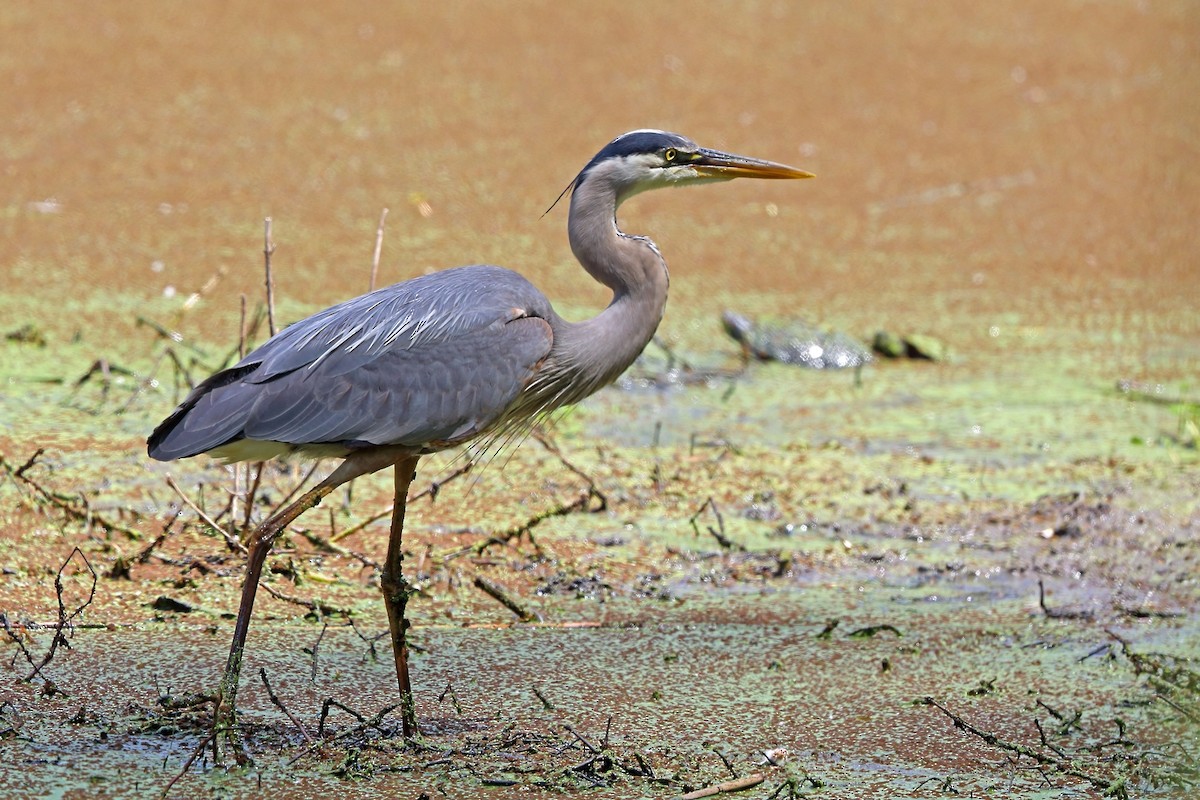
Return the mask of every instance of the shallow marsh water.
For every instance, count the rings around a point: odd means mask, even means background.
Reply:
[[[78,546],[100,577],[81,624],[37,679],[9,637],[0,700],[1,791],[13,796],[156,796],[203,736],[203,718],[165,709],[158,698],[212,690],[232,624],[241,561],[198,526],[181,526],[139,562],[178,504],[164,473],[218,509],[230,480],[212,464],[148,464],[143,436],[177,399],[165,345],[138,315],[181,333],[171,345],[198,378],[232,351],[242,295],[260,298],[262,217],[273,216],[280,317],[289,320],[365,290],[379,209],[389,207],[380,280],[481,260],[521,268],[570,316],[590,314],[606,300],[569,258],[562,208],[538,217],[578,167],[613,134],[646,124],[681,131],[709,145],[796,164],[819,174],[801,185],[727,185],[638,197],[620,214],[625,229],[654,236],[674,270],[662,341],[696,368],[737,369],[736,347],[720,333],[721,311],[805,319],[867,338],[878,328],[938,335],[953,352],[947,363],[879,362],[856,376],[763,365],[700,385],[608,390],[556,422],[553,441],[609,498],[606,512],[551,517],[509,547],[469,548],[577,497],[583,481],[534,441],[413,505],[409,562],[425,593],[412,603],[423,749],[404,749],[391,716],[373,728],[336,709],[327,724],[344,737],[308,755],[302,733],[265,697],[259,667],[311,736],[329,696],[368,718],[394,701],[391,670],[366,641],[386,629],[371,565],[386,535],[379,525],[340,541],[340,553],[293,534],[273,559],[251,636],[243,699],[258,769],[227,772],[203,761],[171,788],[172,796],[545,796],[668,797],[761,770],[753,797],[1100,796],[1097,785],[962,731],[928,697],[983,731],[1056,760],[1056,746],[1088,777],[1127,782],[1129,796],[1184,796],[1195,783],[1199,501],[1196,437],[1200,366],[1200,207],[1198,15],[1194,3],[995,3],[963,13],[926,4],[714,3],[688,9],[625,3],[586,12],[566,4],[329,9],[266,2],[244,10],[217,4],[5,7],[1,96],[0,333],[32,325],[47,345],[3,341],[0,453],[15,468],[45,447],[27,477],[142,538],[83,524],[8,471],[0,485],[0,608],[37,661],[50,647],[61,565],[68,612],[90,595]],[[387,479],[370,479],[304,521],[321,538],[387,506]],[[471,584],[479,573],[542,616],[527,626]],[[444,456],[423,462],[422,483],[449,475],[458,462]],[[267,496],[278,501],[295,473],[268,472]],[[72,385],[100,358],[114,381]],[[659,377],[663,354],[654,348],[634,371]],[[289,598],[325,604],[327,628]]]

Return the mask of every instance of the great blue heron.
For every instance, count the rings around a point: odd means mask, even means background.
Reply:
[[[242,654],[261,568],[273,542],[285,527],[337,487],[354,478],[394,465],[395,503],[381,585],[388,613],[405,737],[417,732],[407,665],[405,608],[411,587],[403,578],[401,540],[407,493],[420,456],[476,440],[498,442],[561,406],[582,400],[621,375],[655,334],[667,300],[668,274],[664,259],[649,238],[625,234],[617,227],[615,213],[621,202],[644,190],[739,178],[795,179],[813,176],[793,167],[702,148],[681,135],[655,130],[637,130],[617,137],[591,159],[570,185],[568,232],[572,251],[586,272],[613,291],[612,303],[596,317],[579,323],[562,320],[542,293],[520,274],[497,266],[466,266],[417,277],[347,301],[291,325],[234,365],[202,381],[148,439],[149,456],[165,461],[206,453],[229,462],[293,455],[344,459],[331,475],[260,526],[248,540],[248,567],[215,720],[232,731]]]

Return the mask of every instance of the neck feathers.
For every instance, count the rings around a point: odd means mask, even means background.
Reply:
[[[616,227],[615,210],[620,201],[615,182],[593,175],[574,191],[571,200],[568,228],[572,250],[586,271],[613,292],[613,299],[607,308],[594,318],[580,323],[565,323],[556,333],[557,364],[575,373],[585,391],[578,399],[615,380],[638,356],[653,336],[662,318],[667,299],[668,275],[666,264],[655,245],[648,238],[625,235]]]

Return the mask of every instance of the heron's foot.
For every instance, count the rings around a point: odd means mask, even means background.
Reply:
[[[216,696],[212,729],[210,736],[213,750],[214,762],[222,766],[230,756],[238,766],[253,765],[253,760],[242,739],[241,732],[237,717],[236,699],[240,668],[240,659],[231,659]]]
[[[407,691],[401,690],[401,707],[402,735],[406,742],[415,742],[420,743],[422,739],[422,733],[417,719],[413,695],[410,687]]]

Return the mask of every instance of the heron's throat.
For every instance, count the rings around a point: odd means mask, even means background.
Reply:
[[[573,194],[568,229],[572,250],[586,272],[613,291],[613,299],[607,308],[594,318],[571,326],[564,333],[570,341],[563,342],[577,359],[574,363],[590,364],[588,379],[603,385],[613,380],[633,362],[653,336],[662,318],[666,303],[669,279],[666,264],[655,245],[648,238],[626,235],[618,230],[615,219],[617,195],[611,184],[585,181]]]
[[[568,234],[573,253],[587,272],[599,282],[613,290],[615,302],[620,302],[626,294],[634,301],[655,301],[665,306],[667,283],[666,264],[656,246],[648,238],[626,235],[618,229],[615,216],[621,198],[616,184],[601,177],[584,180],[572,193],[568,225]]]

